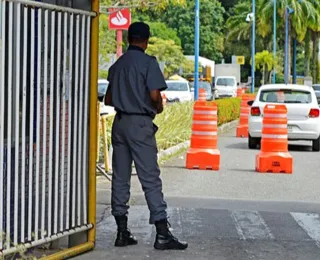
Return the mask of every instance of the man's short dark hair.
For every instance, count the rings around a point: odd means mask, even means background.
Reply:
[[[144,42],[150,38],[151,34],[149,25],[143,22],[136,22],[131,24],[128,30],[128,38],[129,42],[135,42],[140,43]]]

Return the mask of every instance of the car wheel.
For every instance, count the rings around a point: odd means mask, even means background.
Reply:
[[[248,145],[249,149],[256,149],[259,144],[260,144],[260,138],[254,138],[249,135],[248,138]]]
[[[312,150],[316,152],[319,152],[320,150],[320,137],[317,139],[312,141]]]

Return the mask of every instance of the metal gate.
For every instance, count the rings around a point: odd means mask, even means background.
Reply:
[[[98,17],[96,13],[33,1],[19,0],[0,0],[0,257],[16,252],[22,246],[27,249],[79,233],[84,233],[87,237],[86,243],[80,245],[77,250],[69,249],[53,256],[52,259],[66,255],[70,256],[94,247],[95,199],[96,106],[97,58],[97,43]],[[98,0],[93,2],[93,10],[99,10]],[[45,259],[51,259],[48,255]]]

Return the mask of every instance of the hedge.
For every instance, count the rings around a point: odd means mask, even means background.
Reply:
[[[177,103],[170,105],[166,106],[162,114],[158,115],[154,121],[154,123],[158,125],[159,129],[156,135],[159,150],[163,150],[182,142],[190,139],[192,122],[193,102],[189,102],[185,103]],[[220,99],[215,101],[218,107],[218,126],[230,122],[239,118],[240,112],[240,108],[241,98],[230,98],[228,99]],[[108,129],[111,129],[112,121],[114,119],[109,119],[108,124]],[[108,134],[109,142],[111,134],[109,130]]]

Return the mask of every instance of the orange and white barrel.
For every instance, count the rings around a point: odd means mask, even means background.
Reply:
[[[201,88],[199,88],[199,95],[198,100],[201,101],[206,101],[207,99],[207,94],[205,89]]]
[[[259,153],[256,158],[256,170],[259,172],[286,173],[292,173],[293,167],[293,161],[292,157],[288,151],[287,109],[285,105],[279,105],[267,104],[264,109],[263,125],[262,130],[261,149]]]
[[[192,133],[190,143],[190,147],[187,153],[186,168],[191,169],[197,168],[198,169],[204,169],[219,170],[220,166],[220,153],[217,147],[218,134],[217,117],[217,105],[213,102],[204,103],[200,101],[197,101],[194,106],[193,120],[192,125]]]

